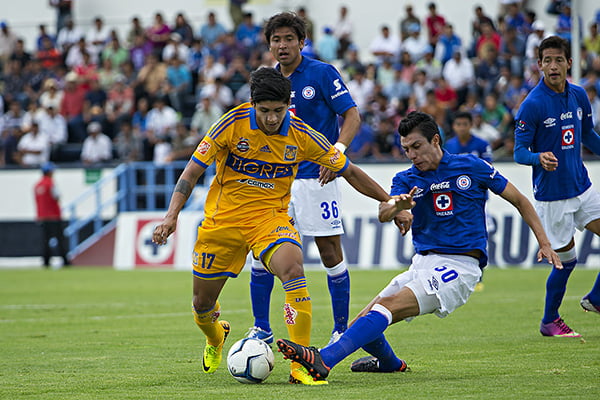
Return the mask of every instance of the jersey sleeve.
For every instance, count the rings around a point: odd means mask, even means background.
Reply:
[[[478,178],[483,186],[490,190],[496,194],[502,193],[505,189],[509,181],[492,165],[488,162],[484,160],[473,157],[473,169],[476,173]]]
[[[331,144],[325,136],[318,132],[308,128],[307,132],[306,151],[306,160],[313,162],[339,173],[343,172],[349,166],[349,161],[346,156]]]
[[[202,167],[207,168],[213,163],[217,155],[220,151],[224,151],[227,147],[226,138],[229,131],[228,129],[222,129],[223,122],[226,122],[225,117],[227,116],[224,116],[213,124],[197,147],[192,156],[191,159]]]
[[[528,165],[540,165],[539,154],[531,151],[531,146],[533,142],[535,134],[537,130],[539,118],[535,108],[535,104],[526,100],[518,110],[515,120],[515,128],[514,135],[515,139],[514,156],[514,160],[518,163]]]
[[[600,137],[594,129],[591,104],[586,92],[582,89],[579,93],[579,103],[582,107],[582,142],[589,150],[598,155],[600,155]]]
[[[332,65],[324,64],[320,78],[320,84],[325,96],[325,100],[334,111],[339,115],[341,115],[351,108],[356,106],[356,105],[347,87],[338,71]]]
[[[392,185],[390,193],[393,196],[408,193],[412,187],[408,181],[407,176],[402,172],[395,175],[392,180]]]

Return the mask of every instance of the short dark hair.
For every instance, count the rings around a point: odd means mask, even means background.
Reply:
[[[570,45],[568,41],[558,36],[551,36],[544,39],[540,44],[538,50],[538,57],[539,61],[542,61],[543,55],[543,51],[546,49],[558,49],[563,51],[566,58],[569,59],[571,58]]]
[[[254,104],[263,101],[280,101],[285,103],[289,102],[291,94],[291,84],[290,80],[284,77],[279,70],[273,68],[263,67],[251,73],[250,82],[251,99]]]
[[[264,32],[267,42],[270,42],[270,39],[276,29],[288,27],[294,30],[299,40],[304,40],[306,37],[306,25],[303,19],[296,14],[291,12],[282,12],[271,17],[266,23],[264,28]]]
[[[405,118],[401,120],[398,127],[398,131],[401,137],[405,137],[415,131],[419,131],[430,143],[436,134],[440,136],[438,125],[430,115],[419,111],[412,111]]]
[[[464,111],[460,111],[455,114],[453,121],[454,121],[457,119],[468,119],[472,124],[472,114],[469,112]]]

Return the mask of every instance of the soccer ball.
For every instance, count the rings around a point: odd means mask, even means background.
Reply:
[[[242,383],[260,383],[267,379],[274,367],[274,356],[270,347],[264,341],[254,338],[244,338],[233,344],[228,353],[227,360],[227,366],[230,373],[236,380]]]

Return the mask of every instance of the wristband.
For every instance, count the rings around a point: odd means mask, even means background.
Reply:
[[[346,152],[347,146],[340,142],[336,142],[334,145],[334,147],[338,149],[342,154]]]
[[[396,199],[394,198],[392,198],[388,200],[387,203],[391,205],[396,205]]]

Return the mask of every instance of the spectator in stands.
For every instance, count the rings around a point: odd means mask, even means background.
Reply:
[[[370,125],[363,120],[359,129],[349,146],[345,154],[353,161],[358,161],[366,159],[372,156],[372,149],[374,141],[374,134],[373,130]]]
[[[97,61],[97,57],[94,52],[91,45],[88,45],[84,37],[81,37],[69,50],[66,54],[65,63],[67,67],[72,69],[79,65],[84,64],[84,54],[88,54],[88,59],[87,63],[95,64]]]
[[[383,118],[378,122],[374,131],[374,139],[372,148],[372,153],[375,159],[379,161],[383,161],[400,160],[404,159],[400,144],[399,135],[397,135],[393,120],[389,118]]]
[[[370,101],[372,100],[375,87],[375,83],[371,79],[367,79],[365,75],[366,70],[364,68],[357,68],[350,80],[346,85],[359,110],[363,110]]]
[[[230,88],[233,95],[235,96],[238,90],[248,82],[250,77],[250,71],[242,55],[236,55],[233,59],[225,72],[222,77],[224,81],[226,86]]]
[[[24,131],[29,131],[33,122],[35,121],[39,123],[40,119],[47,115],[46,109],[40,106],[38,101],[30,100],[28,106],[27,111],[23,115],[20,128]]]
[[[93,121],[87,127],[88,136],[84,140],[81,153],[81,160],[86,166],[110,161],[113,157],[112,152],[112,143],[109,137],[102,133],[102,126],[99,122]]]
[[[216,55],[216,47],[222,38],[223,35],[227,32],[221,23],[217,22],[216,16],[214,11],[209,11],[207,18],[207,22],[201,26],[198,35],[202,40],[205,45],[209,48],[214,55]]]
[[[0,67],[4,67],[15,47],[18,39],[17,38],[9,27],[6,21],[0,21]]]
[[[325,62],[330,63],[337,59],[339,47],[339,42],[337,38],[333,33],[333,30],[328,26],[323,27],[323,34],[317,42],[316,47],[320,60]]]
[[[56,32],[60,32],[65,26],[69,20],[72,20],[73,12],[73,0],[49,0],[49,5],[56,9],[56,16],[57,14],[56,23]]]
[[[412,25],[417,24],[420,31],[421,27],[421,23],[418,17],[414,14],[413,7],[410,3],[405,7],[406,15],[402,19],[399,26],[400,30],[401,40],[404,41],[409,35],[409,27]]]
[[[20,165],[20,154],[17,147],[20,140],[22,136],[22,131],[18,128],[13,128],[5,126],[1,128],[1,134],[0,136],[1,140],[2,156],[0,159],[2,165]]]
[[[116,155],[116,159],[120,162],[130,162],[142,160],[143,152],[142,142],[140,137],[136,135],[132,127],[132,123],[128,120],[123,120],[120,125],[120,128],[114,140],[113,147],[114,145],[114,151]]]
[[[374,38],[369,47],[371,54],[377,58],[377,66],[381,64],[386,57],[394,61],[397,59],[401,48],[401,43],[399,37],[391,34],[388,26],[384,24],[381,28],[380,34]]]
[[[518,31],[512,26],[508,25],[505,30],[499,54],[503,64],[509,67],[512,74],[523,75],[523,68],[526,46],[526,40],[522,34],[518,34]]]
[[[351,44],[353,43],[353,35],[354,29],[352,21],[348,17],[348,8],[342,4],[339,9],[339,17],[336,23],[333,28],[334,34],[338,40],[339,44],[337,59],[344,59],[344,57]]]
[[[598,23],[594,21],[594,22],[590,23],[589,28],[589,34],[584,37],[584,44],[587,50],[595,56],[598,57],[600,56],[600,36],[598,33]]]
[[[162,62],[161,56],[162,52],[168,41],[171,31],[170,27],[165,23],[163,16],[160,12],[156,12],[154,16],[153,22],[151,26],[147,28],[145,32],[146,38],[152,47],[152,51]]]
[[[401,69],[400,72],[403,80],[408,84],[412,84],[414,77],[414,73],[416,70],[416,65],[408,51],[402,51],[400,57],[400,65]]]
[[[234,98],[233,93],[230,88],[225,85],[222,77],[217,77],[214,82],[206,84],[202,89],[200,96],[210,96],[215,103],[224,110],[229,110],[234,102]]]
[[[253,15],[250,11],[243,14],[243,22],[239,25],[235,31],[236,40],[244,46],[247,54],[259,44],[261,40],[262,28],[254,22]]]
[[[118,77],[122,76],[118,69],[112,62],[110,58],[102,60],[102,67],[98,70],[97,77],[101,88],[106,91],[110,89],[115,82]]]
[[[18,61],[21,65],[22,69],[30,62],[32,58],[30,53],[25,50],[24,43],[23,39],[18,38],[15,43],[12,51],[9,56],[10,61]]]
[[[24,134],[19,141],[17,148],[20,154],[19,157],[20,165],[25,166],[39,166],[49,161],[51,146],[49,139],[45,133],[40,132],[38,121],[33,120],[30,126],[25,130],[23,130]]]
[[[68,54],[69,50],[84,36],[83,32],[77,27],[76,27],[72,17],[70,16],[65,19],[65,26],[61,29],[58,32],[56,44],[59,50],[63,54]]]
[[[170,61],[174,56],[181,60],[184,63],[186,63],[188,59],[190,50],[188,46],[182,42],[182,36],[178,33],[174,32],[169,35],[169,39],[167,43],[162,52],[162,60],[166,63],[170,62]]]
[[[479,138],[484,140],[490,144],[492,150],[494,151],[503,146],[503,140],[501,135],[499,131],[494,127],[483,120],[482,116],[483,110],[483,106],[477,105],[471,110],[471,114],[473,118],[473,124],[471,130],[473,135]]]
[[[444,146],[445,150],[452,154],[472,154],[490,163],[492,162],[492,152],[490,144],[487,141],[472,134],[472,124],[473,118],[470,112],[458,112],[454,117],[452,124],[453,137],[446,140]]]
[[[218,105],[213,102],[211,96],[203,96],[193,116],[190,124],[191,132],[197,135],[201,140],[208,131],[208,130],[212,125],[222,115],[223,111]]]
[[[76,73],[72,71],[66,75],[65,79],[66,83],[64,92],[60,107],[60,113],[67,121],[69,136],[69,142],[76,143],[81,143],[85,137],[85,125],[83,122],[83,105],[86,92],[85,89],[78,85],[78,78]]]
[[[416,69],[419,69],[425,72],[427,76],[430,80],[434,80],[438,78],[442,75],[442,71],[443,65],[440,60],[434,58],[434,51],[432,47],[428,45],[422,58],[416,62]],[[441,45],[438,43],[438,49]]]
[[[572,30],[572,11],[570,1],[564,1],[561,8],[561,12],[557,20],[557,25],[555,31],[556,35],[571,42]],[[581,38],[581,34],[582,22],[581,18],[579,15],[579,25],[580,31],[579,33]]]
[[[26,105],[28,101],[28,97],[25,91],[26,80],[26,76],[23,69],[18,61],[8,61],[3,78],[4,80],[4,86],[2,94],[6,103],[9,103],[13,101],[19,101],[22,105]]]
[[[489,47],[487,51],[484,59],[479,62],[475,70],[475,79],[480,96],[484,96],[491,91],[495,89],[499,79],[500,79],[500,70],[502,65],[497,53],[495,51],[493,47]]]
[[[178,112],[183,112],[187,97],[192,93],[192,79],[191,74],[187,66],[177,55],[173,55],[171,59],[169,60],[167,70],[167,78],[165,86],[165,91],[169,99],[171,106]]]
[[[150,109],[149,103],[147,97],[142,97],[137,100],[136,109],[132,117],[132,128],[135,136],[140,138],[144,145],[143,149],[142,160],[147,161],[152,159],[151,147],[147,139],[147,127],[148,113]]]
[[[475,16],[472,22],[472,36],[475,43],[479,37],[480,37],[482,33],[481,26],[483,24],[489,24],[495,31],[494,21],[487,15],[486,15],[482,7],[483,6],[478,5],[474,8]]]
[[[210,84],[214,82],[216,78],[223,77],[227,69],[223,63],[219,60],[217,60],[213,54],[208,54],[205,59],[205,61],[198,73],[198,84],[199,86],[197,91],[200,92],[204,85]]]
[[[20,101],[13,100],[8,103],[9,104],[8,109],[2,116],[2,120],[0,126],[3,129],[13,129],[20,130],[25,112],[23,110]]]
[[[437,81],[437,85],[435,89],[431,89],[426,92],[426,102],[419,107],[419,111],[425,112],[433,117],[439,127],[445,128],[446,120],[446,115],[448,111],[456,106],[456,93],[452,91],[442,77]],[[443,84],[443,88],[438,85]]]
[[[188,129],[184,123],[180,122],[176,124],[175,135],[171,142],[171,150],[166,157],[167,162],[178,160],[186,161],[190,159],[201,140],[201,137]]]
[[[504,138],[508,132],[508,130],[512,123],[512,117],[510,113],[503,104],[498,103],[498,95],[494,92],[490,92],[485,96],[484,103],[484,108],[482,115],[483,120],[496,128]]]
[[[35,199],[37,220],[42,232],[42,250],[43,264],[45,268],[49,268],[52,251],[50,242],[52,238],[56,239],[57,249],[63,260],[63,266],[69,266],[70,262],[67,256],[67,244],[63,233],[64,225],[61,216],[61,210],[59,202],[60,194],[53,180],[53,174],[56,168],[53,163],[47,162],[41,165],[42,177],[34,186],[34,195]]]
[[[30,101],[37,101],[42,91],[43,83],[45,80],[51,76],[51,72],[47,70],[42,67],[40,61],[36,59],[32,59],[28,64],[25,70],[25,77],[24,88],[26,95]]]
[[[154,102],[153,106],[148,113],[146,125],[147,131],[146,130],[147,146],[153,148],[158,143],[163,143],[167,142],[175,136],[175,127],[179,119],[178,115],[174,109],[166,104],[166,100],[162,97],[158,97]]]
[[[479,38],[476,43],[475,53],[479,60],[483,60],[488,49],[491,47],[495,49],[496,53],[500,52],[501,37],[493,28],[491,24],[485,23],[481,23],[481,34]]]
[[[528,33],[528,29],[525,16],[521,9],[521,4],[515,1],[507,5],[506,9],[507,11],[504,20],[506,25],[506,29],[513,28],[522,39],[524,39]]]
[[[408,35],[406,39],[402,42],[402,51],[405,51],[409,53],[414,64],[421,59],[427,50],[431,47],[425,39],[421,37],[420,32],[420,26],[417,24],[413,24],[408,27]]]
[[[134,86],[134,90],[136,94],[136,98],[146,96],[152,99],[159,97],[163,94],[163,88],[167,75],[167,67],[165,63],[159,61],[159,58],[156,54],[152,53],[146,57],[146,63],[139,71],[136,82]]]
[[[342,66],[343,72],[344,70],[351,78],[359,68],[365,70],[365,65],[361,62],[358,50],[354,45],[350,46],[344,58],[344,62]]]
[[[436,45],[446,23],[445,18],[437,13],[437,8],[435,3],[432,2],[428,4],[429,15],[426,18],[426,24],[428,31],[428,36],[429,44],[435,49]]]
[[[55,42],[55,37],[47,32],[45,24],[40,24],[38,27],[39,31],[38,35],[36,39],[36,49],[35,47],[36,52],[41,50],[44,48],[43,43],[44,39],[50,39],[50,40],[54,46]]]
[[[136,36],[143,36],[145,40],[146,31],[142,25],[140,18],[138,16],[134,16],[131,20],[131,25],[127,32],[126,41],[127,47],[132,47],[134,44]]]
[[[36,52],[36,58],[40,60],[42,67],[51,70],[62,63],[62,55],[54,46],[54,44],[51,39],[47,38],[42,38],[42,48]]]
[[[111,38],[110,33],[110,29],[105,25],[103,19],[98,16],[93,19],[93,25],[86,34],[85,38],[86,42],[90,44],[93,53],[98,57],[101,55],[105,47],[109,42]]]
[[[102,52],[101,60],[111,60],[112,65],[115,69],[119,69],[124,62],[128,61],[129,57],[129,54],[128,50],[121,46],[119,38],[115,36],[111,38],[108,44]]]
[[[55,110],[59,110],[61,105],[62,99],[64,95],[64,92],[58,88],[58,84],[55,78],[47,78],[43,85],[43,90],[39,98],[40,104],[42,107],[47,108],[52,106]]]
[[[179,12],[176,16],[174,25],[171,33],[176,33],[180,35],[182,43],[189,48],[191,45],[194,38],[193,29],[182,12]]]
[[[438,40],[437,45],[435,49],[435,53],[434,57],[438,60],[443,64],[452,58],[453,52],[456,47],[462,47],[462,41],[454,32],[452,24],[446,23],[444,26],[443,31]]]
[[[50,106],[46,108],[46,113],[38,119],[39,128],[41,132],[47,136],[51,147],[51,152],[53,152],[59,148],[63,144],[67,142],[68,136],[67,124],[65,118],[59,114],[57,108],[51,104]]]
[[[134,71],[139,71],[146,65],[148,56],[153,53],[153,48],[151,43],[146,39],[145,35],[138,35],[133,38],[133,43],[129,50],[129,57],[134,67]]]
[[[423,69],[417,68],[414,75],[415,78],[413,83],[411,86],[411,100],[410,102],[414,108],[419,109],[426,104],[426,98],[427,92],[431,91],[435,88],[433,81],[429,77],[427,72]]]
[[[503,94],[501,101],[508,109],[511,114],[515,115],[521,103],[525,98],[531,89],[524,84],[522,75],[514,74],[510,76],[510,79],[506,89]]]
[[[243,19],[243,10],[242,6],[248,2],[248,0],[229,0],[229,13],[235,29],[242,23]]]
[[[473,64],[470,59],[463,54],[462,48],[454,48],[453,57],[444,65],[442,74],[449,86],[456,92],[457,98],[457,106],[465,102],[468,93],[475,81],[475,77]]]
[[[133,89],[125,84],[125,79],[122,75],[118,75],[107,93],[107,100],[105,109],[106,113],[107,122],[115,126],[117,131],[119,126],[125,121],[130,120],[133,112],[133,107],[135,99],[134,96]]]

